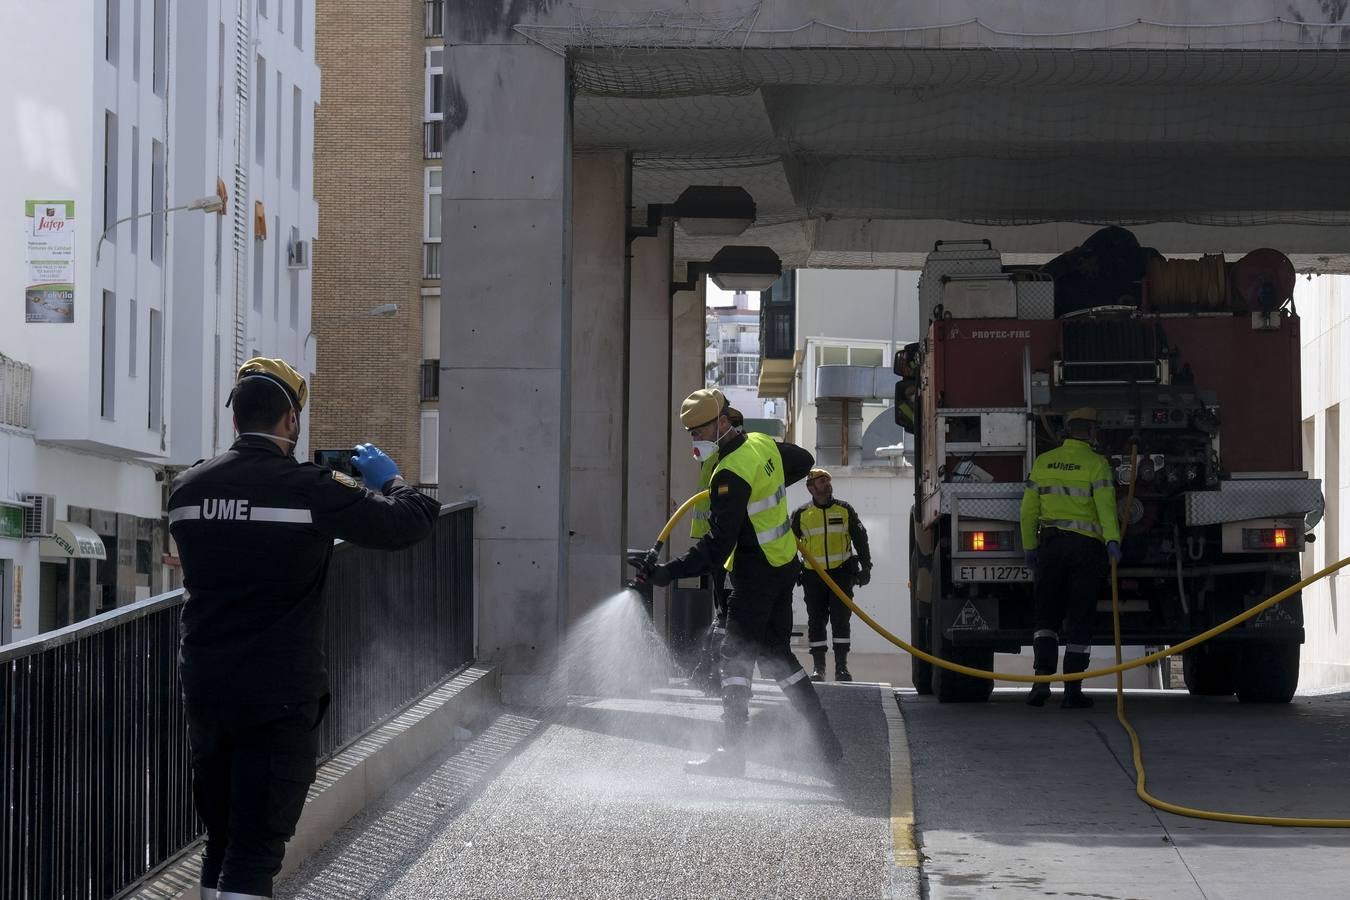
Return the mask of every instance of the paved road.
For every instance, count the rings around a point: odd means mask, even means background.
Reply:
[[[719,705],[692,692],[672,689],[640,698],[580,702],[551,717],[505,714],[468,744],[452,749],[404,782],[380,804],[365,811],[278,890],[278,898],[653,897],[918,897],[918,871],[892,865],[891,779],[887,708],[896,710],[890,690],[867,685],[826,685],[821,692],[846,748],[849,772],[837,785],[799,751],[806,734],[773,685],[757,683],[751,730],[764,750],[754,754],[745,780],[685,776],[683,762],[716,746]]]
[[[1093,711],[1026,708],[1020,691],[998,691],[989,705],[942,705],[908,691],[899,694],[911,749],[924,874],[930,898],[1007,898],[1053,896],[1087,898],[1350,898],[1350,830],[1254,827],[1201,821],[1154,811],[1135,798],[1128,741],[1114,719],[1112,695],[1101,693]],[[1243,706],[1232,700],[1191,698],[1183,692],[1131,693],[1127,711],[1143,742],[1149,789],[1163,800],[1203,808],[1286,816],[1350,817],[1350,694],[1298,698],[1289,706]]]

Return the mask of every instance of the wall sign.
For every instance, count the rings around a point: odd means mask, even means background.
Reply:
[[[27,200],[25,204],[26,225],[25,229],[26,247],[25,322],[30,323],[52,323],[69,324],[74,322],[74,259],[75,205],[73,200]]]

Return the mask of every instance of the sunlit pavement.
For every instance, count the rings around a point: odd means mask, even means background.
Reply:
[[[1114,694],[1095,691],[1096,707],[1089,711],[1059,709],[1057,696],[1045,709],[1026,708],[1021,690],[997,690],[991,704],[945,705],[907,691],[900,695],[913,758],[916,809],[928,896],[933,898],[1036,897],[1050,895],[1099,898],[1322,898],[1350,896],[1350,831],[1259,827],[1209,822],[1157,812],[1135,798],[1129,743],[1114,718]],[[1350,694],[1298,697],[1291,705],[1240,705],[1235,699],[1193,698],[1183,691],[1130,692],[1126,711],[1142,739],[1149,790],[1165,801],[1202,808],[1279,816],[1350,817]]]
[[[918,897],[917,871],[893,865],[891,767],[886,706],[896,709],[890,691],[874,685],[825,685],[821,696],[846,748],[846,763],[836,785],[812,756],[805,728],[771,684],[758,682],[752,709],[751,761],[744,779],[688,776],[683,763],[714,748],[720,730],[718,702],[677,687],[621,699],[575,699],[567,708],[536,716],[507,713],[466,744],[456,746],[404,781],[382,803],[359,814],[328,846],[278,889],[278,897],[314,898],[351,897]]]

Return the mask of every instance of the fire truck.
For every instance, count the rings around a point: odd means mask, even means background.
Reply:
[[[1091,258],[1091,252],[1037,269],[1007,266],[988,242],[940,242],[925,263],[919,286],[923,340],[900,349],[895,358],[897,423],[913,434],[916,489],[909,539],[912,642],[940,658],[991,671],[995,652],[1015,653],[1032,642],[1033,574],[1025,564],[1019,526],[1021,498],[1034,458],[1062,441],[1064,414],[1088,406],[1098,413],[1097,449],[1112,465],[1124,535],[1118,579],[1124,645],[1171,645],[1230,618],[1301,580],[1301,552],[1322,512],[1321,485],[1302,468],[1299,319],[1292,303],[1293,267],[1283,253],[1262,249],[1229,263],[1220,255],[1194,260],[1168,260],[1146,253],[1121,265]],[[1232,695],[1246,702],[1289,702],[1297,685],[1303,619],[1300,597],[1296,595],[1182,656],[1185,685],[1193,695]],[[993,684],[913,659],[916,690],[946,702],[987,700]],[[1109,586],[1102,585],[1092,643],[1113,644]]]

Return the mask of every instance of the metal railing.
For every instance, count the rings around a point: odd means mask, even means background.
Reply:
[[[430,160],[443,158],[443,121],[438,120],[424,122],[424,159]]]
[[[429,401],[439,399],[439,376],[440,372],[439,359],[423,360],[420,367],[420,401]]]
[[[110,612],[56,632],[0,648],[0,753],[3,800],[0,804],[0,898],[110,898],[137,882],[193,841],[201,831],[193,809],[185,719],[179,697],[177,653],[181,590]],[[332,703],[321,729],[321,755],[328,758],[377,723],[385,720],[473,658],[472,532],[474,503],[445,506],[432,539],[393,554],[338,544],[325,590],[325,635]]]
[[[28,364],[22,363],[0,354],[0,424],[26,429],[30,427],[31,419],[32,370]]]
[[[440,253],[441,246],[439,242],[425,242],[424,247],[424,256],[423,279],[439,279],[441,276]]]
[[[444,15],[445,7],[444,0],[426,0],[425,7],[425,34],[426,38],[442,37],[444,33]]]

